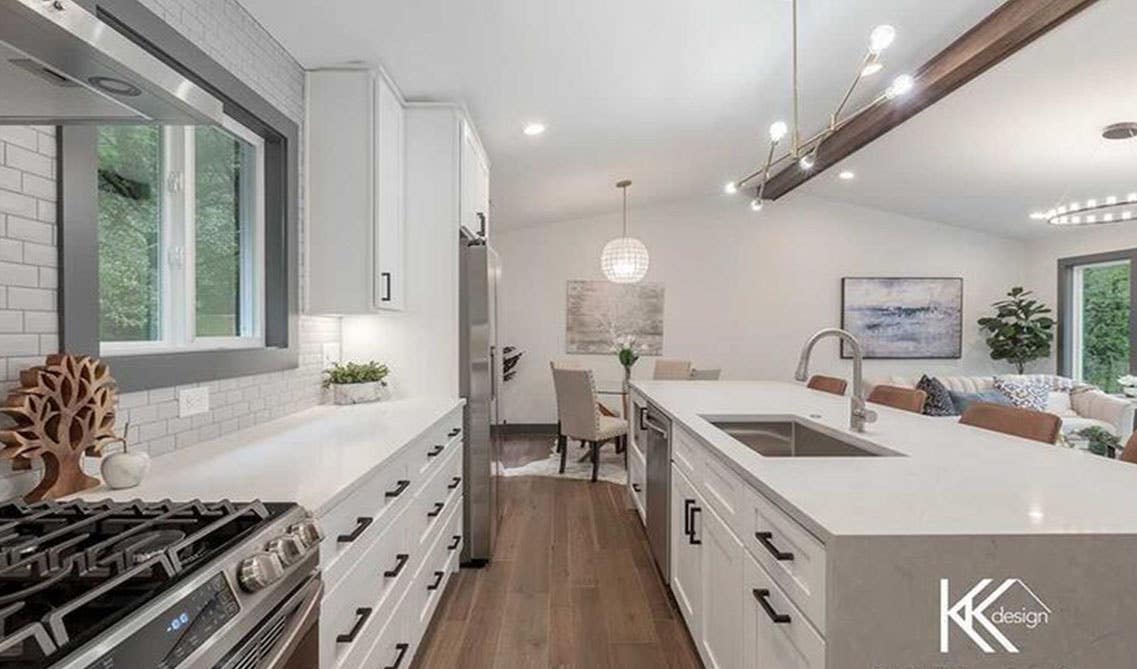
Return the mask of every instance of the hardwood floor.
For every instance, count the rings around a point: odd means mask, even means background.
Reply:
[[[692,642],[652,562],[645,534],[620,485],[548,478],[502,478],[500,490],[503,515],[494,561],[484,569],[463,569],[448,587],[413,666],[418,668],[473,669],[496,667],[673,668],[701,667]],[[547,454],[548,439],[538,441]]]

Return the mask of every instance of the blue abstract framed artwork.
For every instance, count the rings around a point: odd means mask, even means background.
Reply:
[[[947,278],[847,277],[842,280],[842,327],[858,338],[862,345],[866,358],[885,359],[959,359],[962,353],[963,279],[958,277]],[[843,343],[840,354],[844,359],[852,356]]]

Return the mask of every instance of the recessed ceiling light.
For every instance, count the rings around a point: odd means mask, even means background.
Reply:
[[[851,180],[855,178],[855,173],[849,170],[845,170],[838,173],[838,178],[842,180]]]
[[[533,122],[526,125],[523,131],[526,136],[535,136],[543,134],[546,130],[545,124],[538,122]]]

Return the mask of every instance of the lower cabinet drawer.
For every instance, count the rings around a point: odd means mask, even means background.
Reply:
[[[753,556],[821,632],[825,632],[826,553],[824,545],[796,521],[758,492],[750,490],[750,515],[751,525],[741,539]]]
[[[397,612],[404,611],[404,603],[408,597],[404,596],[393,609],[396,611],[379,633],[366,658],[359,666],[366,669],[406,669],[411,665],[415,648],[415,644],[405,617]]]
[[[672,462],[701,490],[703,480],[704,462],[706,451],[696,438],[689,434],[677,423],[672,423],[671,452]]]
[[[453,539],[461,526],[462,505],[458,504],[452,512],[452,517],[447,520],[446,531],[437,533],[424,561],[411,584],[408,596],[406,616],[414,629],[414,638],[421,638],[428,626],[451,575],[459,569],[460,540]]]
[[[405,513],[400,516],[365,548],[356,566],[328,591],[322,602],[320,644],[322,667],[360,667],[362,659],[369,653],[371,643],[393,610],[392,603],[399,601],[413,576],[410,566],[410,535]]]
[[[771,668],[784,669],[825,669],[825,641],[764,568],[751,558],[746,557],[744,627],[744,667],[759,669]]]
[[[384,466],[360,487],[319,519],[325,535],[320,548],[320,564],[326,589],[334,589],[343,577],[362,556],[361,546],[369,545],[414,496],[416,484],[408,475],[407,454]]]
[[[429,480],[412,503],[410,509],[412,517],[410,523],[413,539],[412,553],[416,556],[424,556],[435,531],[449,515],[453,507],[462,500],[462,452],[456,449],[451,453]]]

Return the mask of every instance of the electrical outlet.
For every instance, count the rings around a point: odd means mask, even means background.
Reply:
[[[179,407],[179,417],[186,417],[204,413],[209,411],[209,387],[199,387],[187,389],[180,391],[178,395]]]
[[[322,365],[326,368],[331,366],[332,364],[340,362],[341,358],[341,347],[339,343],[335,342],[331,342],[322,344]]]

